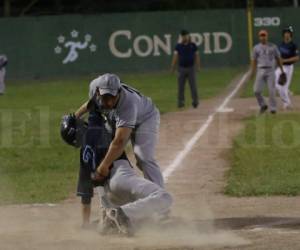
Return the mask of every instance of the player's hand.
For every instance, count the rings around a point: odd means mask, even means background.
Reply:
[[[102,164],[99,164],[101,165],[97,168],[96,173],[103,177],[107,177],[109,174],[109,166],[106,166]]]
[[[91,173],[91,178],[93,181],[104,182],[106,178],[107,177],[105,177],[101,175],[96,171],[95,173]]]

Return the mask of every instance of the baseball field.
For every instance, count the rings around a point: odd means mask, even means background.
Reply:
[[[21,203],[57,202],[67,198],[76,190],[76,181],[79,163],[79,151],[66,146],[60,138],[59,128],[62,115],[73,112],[87,99],[89,82],[93,79],[93,76],[76,79],[33,81],[15,81],[8,88],[8,93],[0,98],[0,105],[2,109],[2,117],[5,121],[2,125],[2,148],[0,155],[3,165],[0,177],[0,204]],[[176,75],[168,73],[142,74],[125,74],[122,79],[152,98],[162,113],[176,111]],[[237,69],[226,68],[218,70],[218,74],[213,70],[205,70],[199,74],[199,85],[200,97],[204,99],[211,98],[222,92],[230,80],[241,70]],[[191,106],[191,101],[188,97],[186,104]],[[11,192],[5,192],[8,186]]]
[[[167,182],[167,187],[174,199],[174,205],[172,209],[172,224],[160,229],[152,225],[139,232],[135,238],[126,238],[101,236],[94,230],[81,230],[80,225],[80,204],[75,195],[79,156],[79,151],[65,145],[59,137],[59,125],[62,114],[71,112],[86,100],[88,83],[92,77],[85,77],[74,79],[35,81],[16,81],[8,87],[7,94],[0,98],[2,126],[0,160],[6,164],[1,164],[0,187],[0,229],[1,249],[175,249],[299,249],[300,201],[298,195],[300,191],[300,172],[298,155],[300,148],[300,100],[297,96],[300,92],[299,86],[300,76],[297,68],[292,85],[294,107],[292,111],[280,111],[274,117],[269,114],[259,116],[256,102],[252,95],[251,86],[244,69],[222,68],[224,69],[206,69],[198,74],[198,84],[201,101],[198,110],[188,106],[182,110],[176,110],[176,76],[166,73],[123,75],[122,79],[152,98],[162,113],[160,132],[160,140],[157,151],[157,156]],[[98,203],[93,201],[93,218],[97,219]]]

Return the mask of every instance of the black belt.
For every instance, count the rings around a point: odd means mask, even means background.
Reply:
[[[273,67],[263,66],[258,68],[262,69],[271,69]]]
[[[179,65],[180,68],[185,68],[185,69],[189,68],[193,68],[194,66],[195,65],[185,66]]]

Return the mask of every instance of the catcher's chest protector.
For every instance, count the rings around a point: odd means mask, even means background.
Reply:
[[[103,159],[112,140],[112,134],[106,129],[104,120],[99,113],[93,112],[89,116],[88,122],[89,122],[88,128],[84,139],[83,144],[81,149],[80,158],[81,165],[87,168],[92,172],[94,172],[100,163]]]

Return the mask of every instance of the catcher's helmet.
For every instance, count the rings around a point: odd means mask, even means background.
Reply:
[[[289,26],[285,28],[282,30],[282,35],[283,35],[287,32],[291,34],[291,36],[293,36],[294,30],[292,26]]]
[[[63,140],[68,144],[75,147],[79,147],[82,145],[83,139],[84,136],[87,129],[87,125],[84,121],[80,119],[76,119],[76,117],[72,114],[70,115],[66,115],[62,117],[62,119],[60,129],[60,133]]]

